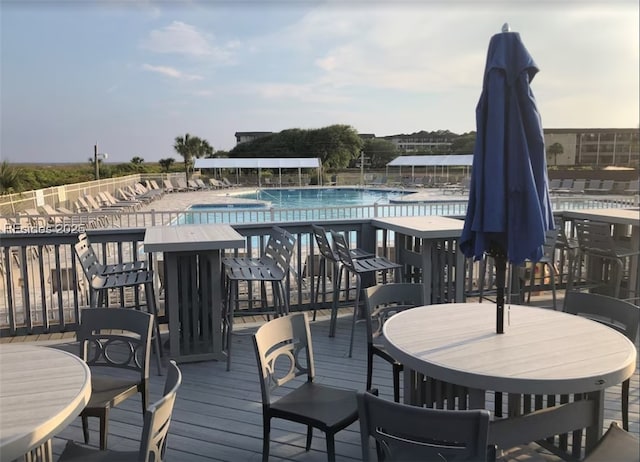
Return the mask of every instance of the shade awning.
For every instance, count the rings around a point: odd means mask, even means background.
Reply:
[[[421,155],[399,156],[387,164],[388,167],[419,166],[471,166],[473,162],[473,154],[462,154],[460,155]]]

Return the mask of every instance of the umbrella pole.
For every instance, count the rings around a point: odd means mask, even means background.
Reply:
[[[504,317],[505,285],[506,263],[506,259],[504,255],[496,255],[494,258],[496,269],[496,306],[497,310],[496,315],[496,334],[504,334]]]

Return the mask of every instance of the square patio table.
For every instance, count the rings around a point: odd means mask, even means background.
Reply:
[[[464,256],[458,247],[458,239],[461,235],[464,224],[462,220],[438,216],[416,216],[412,217],[400,217],[378,218],[371,220],[372,227],[395,232],[395,261],[404,265],[409,265],[421,269],[425,302],[435,303],[442,302],[433,297],[439,294],[433,294],[434,281],[432,276],[439,273],[443,268],[433,268],[432,253],[438,241],[446,241],[451,264],[455,265],[454,281],[448,281],[454,292],[448,296],[449,300],[462,302],[464,295]],[[420,241],[420,251],[416,252],[411,244],[415,238]]]
[[[201,224],[155,227],[147,228],[143,244],[145,252],[163,252],[165,269],[165,310],[169,316],[169,338],[170,356],[178,362],[186,362],[208,360],[222,360],[226,357],[222,345],[222,299],[221,250],[226,249],[236,249],[245,247],[245,238],[227,224]]]

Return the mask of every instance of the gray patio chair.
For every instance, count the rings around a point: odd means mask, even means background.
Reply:
[[[495,459],[495,447],[488,445],[490,413],[486,410],[442,410],[402,404],[386,400],[368,392],[357,394],[360,425],[362,456],[363,461],[377,460],[394,461],[486,461]],[[377,459],[370,456],[370,438],[376,442]]]
[[[390,271],[394,271],[394,275],[397,283],[401,280],[401,272],[402,265],[393,262],[384,257],[375,257],[356,259],[352,257],[351,251],[344,235],[332,230],[331,233],[335,250],[342,264],[340,268],[337,281],[338,285],[337,294],[339,294],[342,277],[344,271],[354,275],[356,279],[356,290],[353,315],[352,319],[350,343],[348,357],[352,356],[353,345],[356,321],[358,314],[360,298],[360,292],[362,288],[362,275],[367,274],[375,274],[378,272],[386,273]],[[333,306],[331,318],[330,330],[335,331],[335,325],[337,322],[337,300]]]
[[[168,368],[163,394],[161,398],[145,409],[144,414],[144,420],[139,450],[126,452],[109,450],[101,451],[69,441],[60,457],[58,462],[164,462],[167,444],[167,438],[177,393],[182,381],[182,374],[174,361],[170,361]]]
[[[322,227],[312,224],[312,230],[320,255],[317,279],[314,289],[313,312],[313,320],[316,321],[316,314],[321,283],[326,284],[326,277],[327,263],[331,263],[332,273],[331,277],[332,285],[332,302],[334,306],[333,310],[337,310],[337,303],[339,298],[337,281],[340,261],[339,257],[333,248],[327,237],[327,231]],[[366,258],[370,258],[375,256],[374,254],[359,248],[349,250],[353,259]],[[328,334],[332,337],[335,333],[334,329]]]
[[[394,396],[394,401],[399,402],[400,398],[400,374],[403,369],[403,365],[393,358],[386,350],[380,340],[384,323],[394,314],[424,304],[424,293],[422,284],[414,283],[390,283],[374,286],[364,289],[365,311],[365,318],[367,334],[367,370],[366,389],[370,390],[372,386],[373,360],[376,355],[392,365]]]
[[[606,325],[625,335],[631,342],[636,343],[640,321],[640,307],[627,301],[598,294],[570,291],[566,292],[563,311],[569,313],[586,317]],[[623,428],[629,430],[629,401],[630,379],[626,379],[622,384],[621,401]]]
[[[115,289],[123,290],[127,288],[134,288],[136,302],[134,308],[140,309],[137,290],[140,286],[144,286],[147,312],[154,316],[154,331],[153,340],[159,376],[161,372],[161,350],[157,308],[155,296],[153,270],[143,269],[143,262],[134,262],[117,265],[110,265],[106,266],[100,263],[87,238],[80,234],[78,242],[74,246],[74,250],[89,284],[89,299],[91,307],[108,306],[108,291]]]
[[[575,265],[574,272],[579,271],[584,257],[588,257],[587,268],[589,282],[597,281],[597,286],[604,286],[608,280],[607,294],[617,298],[620,294],[622,282],[626,271],[629,267],[631,257],[640,255],[639,251],[620,245],[613,237],[611,233],[611,225],[607,223],[584,220],[575,220],[575,224],[580,252],[580,261]],[[595,286],[594,290],[602,290]]]
[[[222,262],[224,270],[226,296],[224,306],[222,337],[225,343],[227,358],[227,370],[230,370],[233,327],[239,283],[243,281],[249,284],[256,282],[261,283],[263,312],[266,312],[266,293],[265,284],[271,283],[274,309],[273,313],[276,317],[288,314],[289,310],[289,293],[285,286],[285,280],[289,272],[291,260],[296,239],[290,232],[278,227],[274,227],[266,245],[263,256],[258,258],[236,257],[225,257]]]
[[[624,193],[630,195],[639,195],[640,193],[640,179],[637,179],[629,181],[627,188],[624,189]]]
[[[584,189],[584,192],[589,194],[598,193],[600,190],[601,184],[601,180],[599,179],[590,179],[588,183]]]
[[[262,400],[263,420],[263,440],[262,461],[267,462],[269,458],[271,419],[278,418],[299,423],[307,426],[306,451],[311,447],[313,427],[325,433],[328,461],[335,461],[335,434],[355,422],[358,417],[356,391],[335,388],[315,382],[315,369],[311,335],[306,313],[296,313],[290,315],[274,319],[261,326],[253,337],[254,346],[258,367]],[[292,385],[291,381],[302,376],[306,377],[305,381],[277,399],[272,395],[278,389],[284,390]]]
[[[599,441],[595,447],[586,457],[582,462],[637,462],[640,458],[640,440],[634,435],[620,428],[617,422],[613,421],[607,431]]]
[[[81,414],[85,444],[89,442],[89,432],[88,417],[98,417],[100,421],[100,449],[105,450],[107,445],[109,410],[133,395],[141,393],[142,413],[148,408],[148,393],[149,363],[154,317],[150,314],[134,310],[102,308],[83,309],[77,335],[80,346],[80,355],[90,368],[92,391],[89,402]]]

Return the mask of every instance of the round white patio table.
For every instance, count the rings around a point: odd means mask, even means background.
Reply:
[[[91,393],[90,369],[82,359],[70,353],[56,349],[22,343],[22,344],[0,344],[0,459],[10,461],[21,457],[33,449],[45,444],[57,433],[63,429],[80,414],[89,400]]]
[[[388,320],[383,329],[385,345],[391,355],[405,366],[404,394],[405,402],[411,403],[417,392],[412,386],[416,372],[441,381],[469,388],[469,408],[485,408],[486,390],[517,394],[548,395],[587,393],[587,399],[594,403],[588,410],[578,407],[587,405],[578,402],[571,418],[577,419],[578,411],[583,412],[584,428],[587,428],[587,451],[602,436],[604,389],[621,383],[635,373],[637,349],[624,335],[602,324],[577,316],[542,308],[514,305],[505,305],[505,334],[496,334],[496,306],[492,303],[457,303],[419,307],[399,313]],[[533,424],[535,428],[513,426],[521,435],[531,430],[533,436],[545,427],[545,417]],[[550,411],[549,419],[555,418]]]

